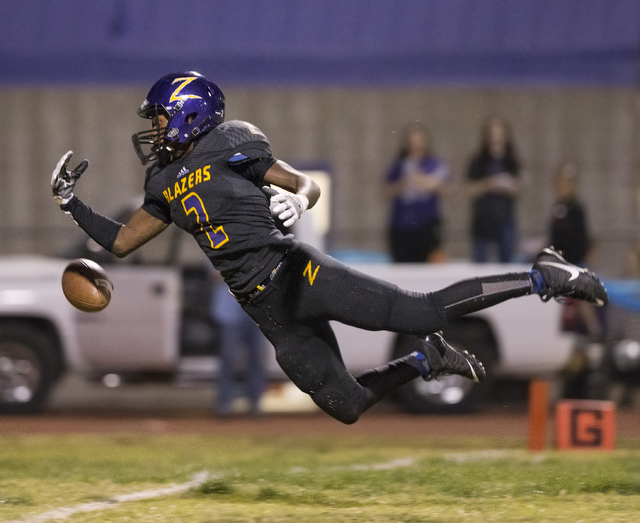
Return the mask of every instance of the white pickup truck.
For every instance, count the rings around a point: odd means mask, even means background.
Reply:
[[[73,308],[65,299],[61,290],[61,275],[68,260],[42,257],[2,257],[0,261],[0,413],[32,413],[42,408],[53,384],[65,371],[74,370],[89,379],[100,379],[108,375],[116,375],[122,379],[213,379],[217,371],[215,351],[215,326],[208,322],[207,272],[205,267],[186,267],[125,264],[103,265],[113,281],[115,288],[111,304],[100,313],[83,313]],[[474,353],[484,361],[492,380],[502,377],[528,377],[555,374],[564,367],[571,354],[573,340],[559,329],[559,306],[554,302],[543,304],[536,295],[510,301],[456,321],[446,329],[445,335],[451,343]],[[415,291],[436,290],[463,278],[528,269],[523,266],[454,264],[397,266],[389,264],[354,265],[360,270]],[[401,390],[396,398],[414,412],[467,410],[480,401],[486,388],[455,377],[447,377],[440,381],[424,382],[418,379]],[[405,339],[386,332],[367,332],[335,323],[335,328],[346,365],[355,373],[377,366],[407,351]],[[284,378],[266,341],[268,371],[271,379]]]

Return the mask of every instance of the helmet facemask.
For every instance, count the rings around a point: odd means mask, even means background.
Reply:
[[[143,111],[139,111],[140,116],[152,120],[152,129],[139,132],[133,135],[132,139],[135,151],[144,165],[150,161],[158,160],[163,165],[171,162],[182,157],[190,146],[192,140],[180,143],[179,141],[170,139],[172,134],[174,138],[177,135],[176,128],[171,126],[171,116],[160,106],[153,106]]]
[[[160,160],[163,164],[162,157],[166,155],[163,152],[166,132],[168,128],[168,120],[165,111],[159,106],[154,106],[140,115],[152,121],[152,129],[136,133],[132,137],[134,148],[143,165],[151,161]],[[164,116],[166,124],[162,127],[160,115]],[[168,158],[163,159],[168,160]]]

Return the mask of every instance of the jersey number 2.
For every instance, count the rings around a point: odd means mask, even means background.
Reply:
[[[199,224],[202,231],[205,232],[210,242],[213,249],[217,249],[227,242],[230,241],[222,226],[215,228],[210,224],[208,215],[201,199],[195,192],[191,192],[184,197],[181,201],[186,214],[188,215],[192,212],[195,212],[198,224]]]

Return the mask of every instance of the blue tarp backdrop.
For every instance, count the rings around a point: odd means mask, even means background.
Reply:
[[[143,83],[174,70],[196,69],[227,85],[426,85],[455,84],[498,85],[524,84],[531,85],[638,85],[640,1],[632,0],[21,0],[0,0],[0,84]]]

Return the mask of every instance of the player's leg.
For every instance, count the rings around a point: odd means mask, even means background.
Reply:
[[[562,263],[557,259],[549,265],[549,260],[537,262],[532,271],[475,278],[458,282],[442,290],[430,293],[420,293],[403,290],[394,285],[356,271],[304,244],[298,244],[297,248],[290,252],[286,259],[285,273],[289,276],[281,282],[274,280],[297,303],[295,314],[305,314],[323,319],[331,319],[369,330],[385,330],[420,335],[439,331],[449,320],[490,307],[510,299],[536,293],[543,295],[557,289],[561,296],[573,291],[574,297],[591,301],[606,298],[606,293],[597,278],[585,272],[570,282],[568,272],[572,270],[567,265],[557,268]],[[568,273],[558,284],[550,278],[557,273]],[[547,277],[552,284],[544,283]],[[543,252],[541,256],[552,256]]]
[[[436,293],[443,300],[445,315],[448,320],[495,305],[513,297],[536,293],[545,301],[553,297],[569,297],[585,301],[601,307],[608,302],[608,296],[601,281],[592,273],[569,263],[557,252],[552,248],[547,248],[539,253],[531,271],[524,273],[514,273],[473,279],[459,282]],[[531,289],[526,289],[528,283]]]
[[[256,298],[244,304],[244,308],[275,347],[277,361],[290,379],[322,409],[333,417],[347,424],[354,423],[362,413],[400,386],[422,375],[427,380],[444,373],[458,373],[477,380],[484,378],[483,366],[469,355],[465,357],[446,344],[439,336],[433,335],[421,340],[417,338],[413,353],[371,370],[356,379],[347,371],[341,357],[336,338],[328,322],[308,317],[305,321],[294,319],[290,312],[290,296],[274,286]]]
[[[328,323],[319,321],[312,325],[296,321],[286,314],[286,298],[276,289],[271,289],[268,295],[260,296],[258,300],[243,304],[244,309],[260,327],[275,349],[277,361],[286,374],[299,389],[309,395],[321,409],[336,419],[347,424],[354,423],[365,410],[374,403],[373,396],[348,373],[341,358],[335,338]],[[409,380],[419,376],[417,363]]]
[[[414,338],[413,352],[382,367],[373,369],[359,377],[358,381],[362,384],[366,384],[373,390],[377,390],[377,387],[383,387],[385,395],[389,393],[389,385],[394,390],[407,381],[391,383],[391,369],[400,362],[406,362],[414,366],[417,359],[420,375],[426,382],[441,375],[454,374],[462,376],[477,382],[484,380],[486,372],[482,363],[466,351],[461,352],[447,343],[440,333],[434,333],[422,338],[418,337]]]
[[[278,362],[296,385],[311,396],[320,407],[335,418],[347,423],[353,423],[361,413],[389,392],[421,374],[426,380],[437,374],[454,373],[478,380],[484,378],[484,369],[471,355],[460,353],[435,334],[419,341],[414,353],[364,374],[356,382],[344,368],[335,339],[325,320],[332,319],[372,330],[384,329],[416,334],[424,334],[438,330],[449,319],[484,308],[509,298],[531,293],[544,283],[538,271],[462,281],[436,293],[412,293],[400,290],[395,286],[357,272],[307,246],[300,246],[289,253],[281,270],[265,291],[244,305],[245,310],[249,313],[276,348]]]
[[[497,304],[508,299],[536,292],[530,273],[507,274],[494,277],[478,278],[462,281],[438,292],[428,293],[411,292],[348,267],[306,245],[301,245],[287,256],[281,279],[277,277],[272,284],[280,288],[297,304],[293,314],[337,321],[368,330],[387,330],[410,334],[425,335],[442,329],[450,319]]]
[[[427,381],[443,374],[459,374],[475,381],[481,381],[485,376],[485,371],[481,363],[472,356],[458,352],[450,346],[437,334],[428,336],[424,339],[416,338],[413,352],[379,367],[371,369],[355,379],[347,370],[342,360],[337,341],[329,323],[323,321],[307,326],[289,323],[281,325],[264,311],[269,307],[259,308],[248,305],[246,309],[262,325],[266,325],[268,336],[275,348],[277,361],[288,376],[299,389],[308,394],[321,409],[336,419],[346,424],[352,424],[369,408],[403,385],[421,376]],[[294,332],[309,328],[307,335]],[[268,301],[273,304],[275,299],[273,293]]]

